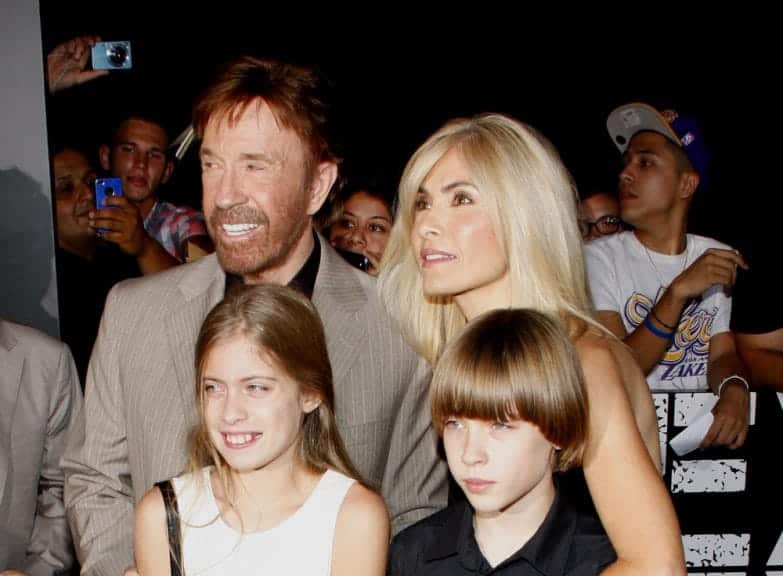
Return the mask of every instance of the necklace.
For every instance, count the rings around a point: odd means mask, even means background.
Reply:
[[[645,244],[639,241],[655,274],[660,286],[659,291],[659,295],[662,294],[663,290],[669,287],[670,283],[664,283],[663,279],[648,249]],[[683,273],[687,266],[688,260],[688,249],[687,236],[686,241],[685,250],[683,251],[684,257],[682,266],[680,270],[673,278],[674,279]]]
[[[237,474],[232,478],[234,490],[236,492],[237,484],[241,487],[241,491],[244,492],[247,498],[255,507],[257,512],[255,529],[250,530],[246,529],[242,520],[242,516],[240,512],[240,494],[235,493],[229,504],[239,520],[240,528],[240,533],[254,532],[258,531],[264,516],[263,508],[247,488],[241,476]]]
[[[258,513],[256,525],[254,532],[258,531],[264,517],[264,512],[262,506],[258,502],[254,496],[250,493],[241,477],[239,477],[242,487],[244,491],[253,504],[256,509]]]

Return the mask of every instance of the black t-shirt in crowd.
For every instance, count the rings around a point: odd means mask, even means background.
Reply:
[[[91,261],[58,248],[56,254],[61,340],[69,346],[74,357],[82,387],[84,388],[87,368],[93,345],[95,341],[106,297],[111,287],[121,280],[142,275],[135,259],[123,253],[117,245],[100,241]]]
[[[732,302],[731,331],[740,333],[761,334],[774,331],[783,328],[783,309],[780,305],[777,296],[781,293],[780,284],[773,277],[772,263],[769,257],[749,259],[750,269],[746,270],[738,269],[736,282],[732,289]]]

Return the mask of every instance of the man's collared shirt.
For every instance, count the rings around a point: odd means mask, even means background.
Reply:
[[[459,576],[463,575],[532,576],[577,576],[597,574],[616,559],[616,553],[597,519],[579,514],[558,492],[546,518],[532,538],[516,552],[493,568],[484,557],[475,538],[473,523],[473,512],[468,502],[460,501],[404,530],[393,540],[390,550],[387,574],[391,576]]]

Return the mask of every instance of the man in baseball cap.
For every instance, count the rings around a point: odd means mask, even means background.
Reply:
[[[741,255],[726,245],[712,239],[687,233],[688,214],[693,196],[707,175],[707,148],[695,120],[670,110],[660,112],[648,104],[632,103],[614,109],[606,120],[610,137],[623,155],[623,168],[619,176],[620,215],[634,230],[594,240],[584,248],[589,283],[598,319],[609,329],[633,348],[652,390],[712,391],[719,397],[713,411],[714,419],[702,442],[702,446],[723,445],[735,448],[744,443],[748,428],[749,406],[748,382],[729,328],[731,297],[728,289],[735,281],[738,267],[748,267]]]
[[[631,103],[616,108],[609,116],[607,120],[607,128],[613,141],[621,153],[625,153],[631,140],[635,134],[645,131],[654,132],[662,135],[681,149],[687,158],[695,172],[699,175],[702,187],[708,174],[709,154],[698,125],[694,118],[679,113],[673,110],[664,110],[660,112],[648,104],[640,103]]]

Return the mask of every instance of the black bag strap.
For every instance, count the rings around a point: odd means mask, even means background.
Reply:
[[[181,544],[179,515],[176,496],[171,480],[167,480],[156,483],[155,485],[161,492],[163,499],[166,512],[167,527],[170,557],[170,566],[171,576],[182,576],[182,567]]]

